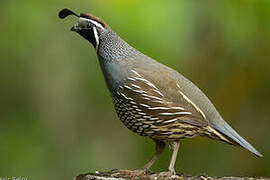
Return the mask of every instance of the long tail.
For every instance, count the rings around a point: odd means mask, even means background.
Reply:
[[[222,124],[221,122],[216,125],[215,123],[211,124],[211,127],[209,127],[212,131],[214,133],[222,140],[227,142],[231,144],[235,144],[239,145],[248,150],[257,156],[262,157],[263,155],[258,151],[250,144],[243,138],[233,129],[224,121],[222,119]]]

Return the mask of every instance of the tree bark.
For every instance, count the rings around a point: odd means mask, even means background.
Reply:
[[[179,174],[173,175],[168,172],[152,173],[154,172],[146,172],[139,170],[133,170],[135,171],[129,170],[119,170],[115,169],[107,172],[100,172],[96,171],[95,173],[88,173],[79,175],[73,179],[76,180],[130,180],[128,179],[135,180],[270,180],[270,178],[258,177],[211,177],[206,175],[194,176],[183,174]]]

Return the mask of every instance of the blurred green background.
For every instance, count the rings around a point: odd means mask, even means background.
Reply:
[[[261,152],[266,156],[261,159],[244,150],[224,143],[203,138],[198,138],[182,140],[176,167],[177,171],[198,175],[204,173],[217,176],[270,176],[270,124],[269,120],[270,92],[270,1],[241,0],[233,1],[159,0],[83,0],[77,1],[65,0],[23,0],[1,0],[0,5],[0,140],[0,177],[13,176],[42,180],[51,179],[72,179],[76,174],[99,170],[109,170],[114,168],[129,169],[141,168],[150,158],[155,148],[151,140],[138,136],[127,129],[117,118],[96,57],[94,48],[78,35],[69,31],[70,27],[76,23],[76,18],[72,17],[62,20],[58,19],[57,14],[63,8],[67,7],[77,12],[89,12],[105,20],[119,35],[133,46],[162,63],[176,69],[200,87],[213,102],[226,121]],[[151,170],[158,171],[167,170],[171,153],[168,147]]]

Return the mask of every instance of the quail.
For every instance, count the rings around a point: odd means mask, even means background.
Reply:
[[[101,19],[90,14],[81,13],[80,16],[68,9],[62,9],[58,15],[62,19],[70,15],[78,16],[78,23],[73,26],[70,30],[76,32],[91,43],[94,47],[108,88],[111,94],[116,112],[119,118],[128,129],[142,136],[150,137],[155,143],[157,149],[149,162],[144,166],[144,170],[148,170],[163,151],[167,142],[173,150],[169,167],[169,172],[175,173],[174,167],[180,143],[180,139],[201,136],[223,141],[230,144],[240,146],[261,157],[263,155],[251,145],[226,123],[206,95],[195,85],[178,72],[156,61],[140,52],[131,46],[120,37]]]

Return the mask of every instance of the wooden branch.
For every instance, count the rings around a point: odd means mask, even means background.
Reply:
[[[152,172],[146,172],[139,170],[133,170],[135,171],[129,170],[119,170],[115,169],[107,172],[100,172],[96,171],[95,173],[88,173],[79,175],[73,179],[76,180],[130,180],[128,179],[137,180],[270,180],[270,178],[266,178],[260,177],[262,178],[246,177],[210,177],[205,175],[197,176],[192,176],[184,174],[180,174],[174,175],[174,176],[167,172],[154,173]]]

